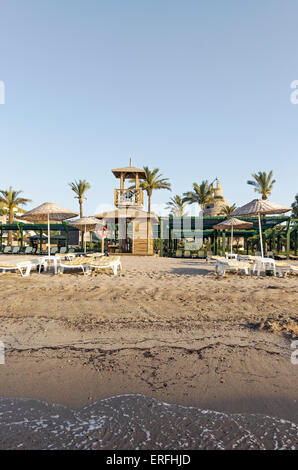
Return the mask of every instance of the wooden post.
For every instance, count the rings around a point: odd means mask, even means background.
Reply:
[[[63,223],[66,236],[66,243],[65,241],[66,248],[66,252],[68,252],[69,246],[69,230],[68,226],[65,222]]]
[[[20,226],[20,239],[21,237],[20,245],[21,251],[23,248],[23,226],[20,222],[19,228]]]
[[[286,256],[288,260],[290,257],[290,237],[291,233],[290,228],[290,218],[287,222],[286,235]]]
[[[225,230],[223,230],[222,233],[222,256],[225,256],[225,242],[226,244],[225,239]]]
[[[171,253],[173,250],[173,228],[170,228],[169,231],[169,246]]]
[[[81,234],[81,250],[84,251],[84,241],[85,233],[82,229]]]
[[[267,256],[268,247],[268,243],[267,234],[264,233],[266,232],[262,232],[263,238],[264,255],[265,256]]]
[[[162,239],[163,235],[163,221],[161,217],[160,219],[160,257],[163,257],[163,237]]]

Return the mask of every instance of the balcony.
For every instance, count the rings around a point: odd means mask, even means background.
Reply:
[[[134,189],[114,189],[114,203],[116,207],[142,207],[144,203],[144,197],[143,192],[141,189],[137,189],[133,188]]]

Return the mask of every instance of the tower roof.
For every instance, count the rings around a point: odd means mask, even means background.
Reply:
[[[132,161],[130,158],[130,165],[126,167],[114,169],[112,169],[112,172],[116,178],[120,178],[121,174],[125,174],[126,179],[127,178],[135,178],[135,177],[137,173],[140,179],[145,179],[146,177],[146,173],[144,169],[137,168],[132,166]]]

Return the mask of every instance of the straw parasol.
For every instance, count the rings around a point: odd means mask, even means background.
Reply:
[[[19,218],[35,222],[36,221],[47,221],[48,227],[48,254],[50,257],[50,220],[61,221],[77,216],[79,214],[72,212],[53,203],[47,202],[25,213]]]
[[[231,218],[223,221],[218,224],[213,226],[214,229],[222,230],[229,229],[231,230],[231,255],[233,252],[233,232],[234,228],[237,229],[242,229],[249,228],[254,224],[251,222],[243,221],[236,218]]]
[[[78,229],[84,233],[84,251],[86,254],[86,244],[85,233],[87,232],[94,231],[96,227],[99,223],[99,220],[93,217],[82,217],[71,222],[70,225]]]
[[[291,210],[290,208],[273,203],[267,200],[259,199],[254,199],[249,203],[241,207],[236,209],[232,214],[232,216],[258,216],[259,230],[261,249],[261,253],[262,259],[264,256],[262,235],[261,220],[261,215],[278,214],[282,214],[287,212]]]

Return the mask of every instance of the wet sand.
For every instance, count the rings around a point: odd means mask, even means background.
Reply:
[[[258,278],[231,273],[219,279],[204,261],[179,259],[122,257],[123,271],[116,277],[103,273],[89,277],[78,274],[55,275],[34,273],[28,278],[22,278],[16,274],[1,275],[0,336],[6,347],[6,364],[0,366],[0,397],[30,398],[72,407],[77,410],[96,401],[116,395],[139,394],[169,403],[228,413],[255,413],[287,420],[298,424],[298,366],[291,364],[290,340],[298,335],[297,307],[298,291],[297,275],[282,279],[262,276]]]

